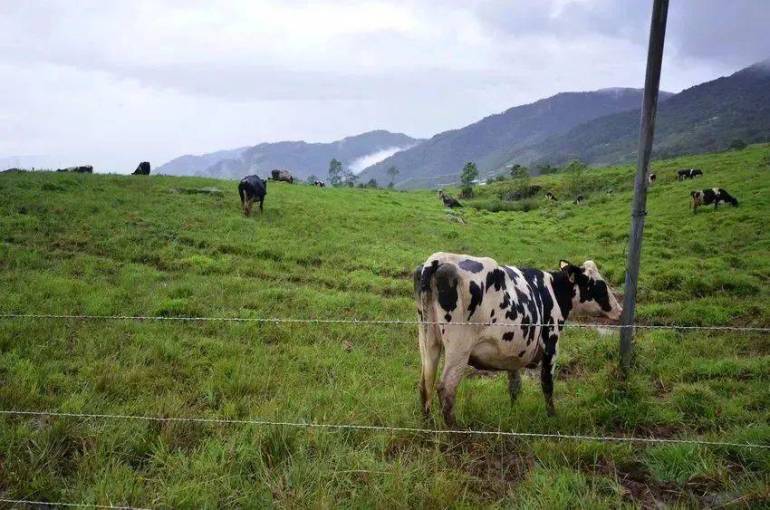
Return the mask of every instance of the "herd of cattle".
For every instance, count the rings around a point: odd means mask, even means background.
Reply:
[[[716,210],[720,203],[729,203],[734,206],[738,206],[738,200],[732,196],[724,188],[713,188],[694,191],[690,192],[691,202],[691,207],[694,213],[697,212],[697,208],[702,205],[709,205],[714,204]],[[689,168],[677,170],[677,180],[682,181],[703,175],[703,170],[696,168]],[[462,207],[459,201],[449,195],[442,190],[438,190],[438,195],[445,207],[451,208]],[[547,191],[544,195],[545,200],[556,202],[558,199],[553,192]],[[648,173],[648,184],[653,185],[657,179],[656,173]],[[584,195],[579,195],[572,201],[576,205],[581,205],[585,199]]]

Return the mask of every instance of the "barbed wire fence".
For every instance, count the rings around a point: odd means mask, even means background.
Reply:
[[[415,427],[341,423],[327,423],[275,420],[252,418],[236,419],[194,416],[165,416],[71,412],[19,409],[0,409],[0,416],[25,418],[36,417],[89,420],[89,419],[156,422],[165,423],[182,422],[215,425],[267,426],[327,430],[365,431],[431,435],[476,436],[487,436],[560,441],[584,441],[644,444],[685,444],[710,447],[770,450],[770,444],[742,442],[712,441],[700,439],[597,435],[554,432],[550,433],[463,429],[439,429]],[[537,327],[579,329],[599,329],[620,330],[625,327],[643,330],[700,331],[734,332],[765,335],[770,332],[770,327],[760,326],[711,326],[664,324],[637,324],[625,325],[600,323],[574,322],[560,324],[544,323],[512,324],[503,322],[431,321],[392,319],[248,317],[202,316],[114,315],[26,313],[7,313],[0,313],[0,320],[60,320],[184,322],[188,323],[203,322],[277,324],[404,325],[410,326],[429,325],[449,326],[516,327]],[[130,510],[149,510],[139,507],[81,503],[53,502],[0,498],[0,502],[12,505]]]

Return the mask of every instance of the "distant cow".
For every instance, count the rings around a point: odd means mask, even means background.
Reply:
[[[313,185],[318,187],[322,187],[322,188],[326,186],[326,184],[324,181],[316,180],[313,183]]]
[[[263,210],[263,204],[266,193],[267,182],[256,175],[250,175],[242,179],[238,186],[238,190],[242,204],[243,210],[245,216],[250,216],[252,206],[255,201],[259,201],[259,208],[261,213]]]
[[[143,161],[145,162],[141,162],[133,173],[133,175],[150,175],[151,170],[151,166],[149,162]]]
[[[556,201],[558,200],[554,194],[550,192],[546,192],[545,196],[546,200],[552,201]]]
[[[584,198],[582,195],[578,195],[574,201],[573,203],[576,205],[581,205],[584,200]]]
[[[447,253],[435,253],[414,271],[414,288],[417,312],[420,321],[419,338],[421,365],[420,394],[423,414],[429,417],[435,376],[443,350],[444,366],[437,389],[445,421],[448,426],[454,425],[453,407],[456,389],[468,364],[478,369],[508,372],[508,389],[512,401],[516,399],[521,387],[521,369],[541,366],[541,383],[548,413],[555,414],[553,402],[553,375],[559,340],[564,324],[572,312],[601,315],[617,321],[622,310],[609,286],[602,277],[594,261],[587,261],[579,266],[560,261],[560,270],[546,271],[499,265],[494,259]]]
[[[691,193],[693,213],[697,212],[697,208],[702,205],[709,205],[713,203],[715,210],[718,208],[719,203],[724,202],[729,203],[736,207],[738,206],[738,201],[725,190],[721,188],[713,188],[699,191],[692,191]]]
[[[682,181],[686,179],[692,179],[699,175],[703,175],[702,170],[695,168],[688,169],[684,169],[678,170],[677,174],[678,180]]]
[[[648,176],[648,182],[650,185],[654,183],[656,180],[656,174],[654,173],[650,173]]]
[[[294,178],[288,170],[282,170],[274,169],[271,173],[272,179],[275,181],[282,181],[290,183],[290,184],[294,182]]]
[[[449,208],[453,208],[462,207],[462,204],[457,200],[444,192],[443,190],[439,190],[438,193],[439,198],[442,200],[444,206]]]

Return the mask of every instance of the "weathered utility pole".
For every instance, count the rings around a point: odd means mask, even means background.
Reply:
[[[632,210],[632,218],[625,281],[623,311],[621,319],[620,350],[621,371],[625,377],[630,367],[633,353],[633,342],[636,299],[642,241],[646,212],[647,187],[648,183],[647,175],[653,140],[666,26],[668,6],[668,0],[654,0],[651,21],[643,102],[641,114],[640,138]]]

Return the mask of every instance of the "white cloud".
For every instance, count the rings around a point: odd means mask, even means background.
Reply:
[[[358,158],[350,163],[349,166],[350,170],[355,173],[359,173],[366,168],[379,162],[387,158],[400,151],[407,149],[412,146],[394,146],[377,151]]]

